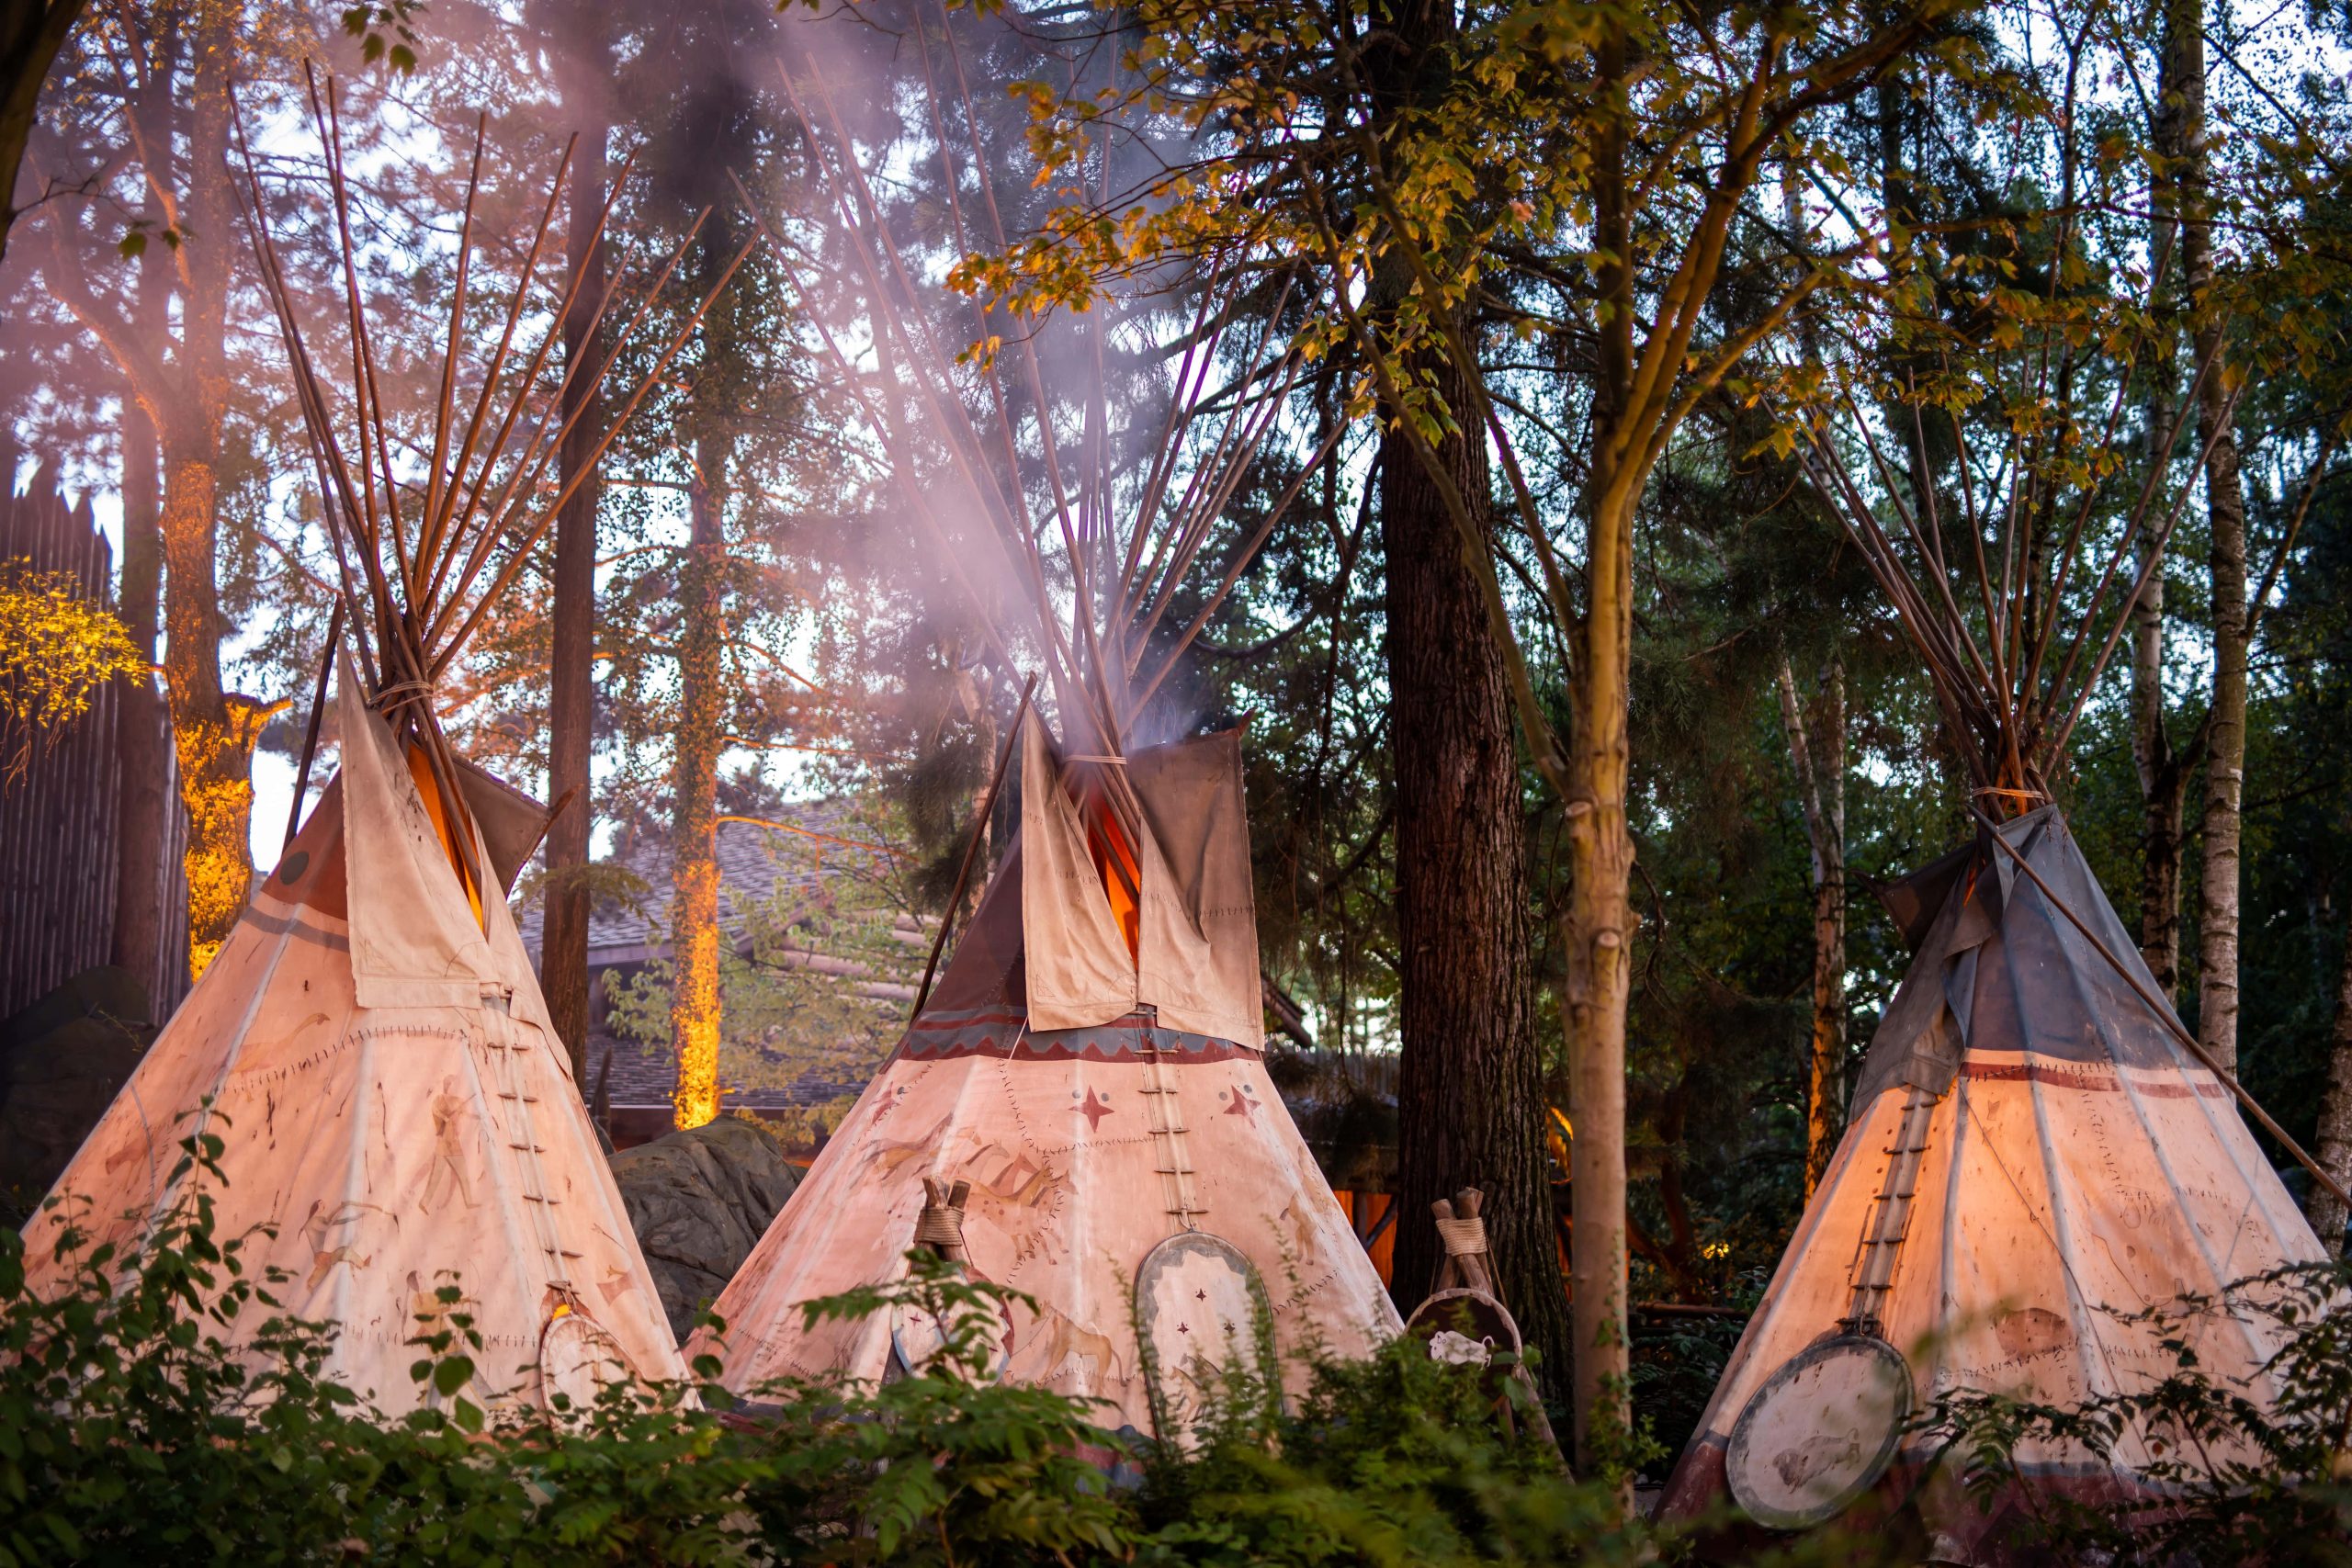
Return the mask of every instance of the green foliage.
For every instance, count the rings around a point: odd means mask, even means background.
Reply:
[[[942,1348],[916,1371],[871,1383],[820,1379],[773,1383],[740,1407],[718,1387],[608,1388],[590,1410],[504,1411],[493,1421],[466,1398],[481,1342],[453,1280],[419,1321],[413,1374],[427,1392],[424,1409],[390,1418],[325,1376],[334,1330],[285,1316],[199,1193],[165,1215],[135,1256],[63,1231],[66,1289],[33,1294],[18,1234],[0,1231],[0,1566],[83,1562],[715,1563],[835,1564],[1339,1564],[1656,1562],[1676,1554],[1677,1541],[1619,1517],[1605,1489],[1569,1482],[1549,1448],[1496,1424],[1477,1369],[1438,1364],[1407,1340],[1362,1363],[1317,1362],[1301,1395],[1234,1375],[1210,1399],[1189,1447],[1102,1430],[1086,1399],[996,1382],[999,1324],[1020,1297],[919,1252],[902,1280],[806,1304],[812,1318],[912,1314],[942,1325]],[[187,1139],[182,1165],[218,1181],[219,1134]]]
[[[384,64],[390,73],[403,76],[413,75],[418,62],[415,19],[424,7],[420,0],[390,0],[387,5],[370,2],[345,7],[341,15],[341,26],[345,36],[358,40],[365,64]]]
[[[2072,1406],[2028,1404],[1966,1391],[1941,1400],[1927,1415],[1930,1431],[1959,1459],[1967,1490],[1984,1506],[2005,1493],[2022,1498],[2039,1540],[2053,1550],[2053,1560],[2125,1564],[2184,1562],[2352,1563],[2352,1473],[2347,1473],[2345,1441],[2352,1427],[2352,1316],[2342,1310],[2352,1270],[2340,1262],[2290,1266],[2234,1283],[2215,1299],[2189,1295],[2127,1318],[2152,1332],[2170,1370],[2135,1393],[2098,1395]],[[2165,1506],[2126,1508],[2069,1495],[2053,1482],[2050,1466],[2020,1457],[2029,1447],[2042,1458],[2052,1446],[2068,1446],[2103,1460],[2120,1454],[2133,1462]],[[2278,1345],[2250,1385],[2217,1378],[2202,1366],[2195,1347],[2218,1333]]]

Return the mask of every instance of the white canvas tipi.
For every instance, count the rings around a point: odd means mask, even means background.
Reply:
[[[829,341],[842,384],[884,446],[900,497],[965,592],[1000,675],[1034,660],[1067,750],[1058,753],[1023,696],[1020,824],[937,990],[715,1308],[727,1332],[689,1342],[720,1355],[725,1384],[741,1392],[784,1374],[880,1376],[925,1359],[922,1325],[899,1320],[806,1325],[804,1302],[901,1276],[909,1248],[955,1233],[970,1269],[1037,1301],[1007,1325],[1003,1376],[1106,1402],[1101,1419],[1177,1438],[1190,1430],[1208,1367],[1264,1366],[1256,1330],[1270,1316],[1278,1350],[1361,1354],[1400,1326],[1383,1286],[1269,1079],[1238,732],[1136,745],[1147,715],[1177,735],[1193,727],[1157,714],[1153,702],[1340,433],[1332,428],[1269,506],[1231,516],[1306,361],[1269,338],[1238,347],[1224,333],[1240,275],[1200,280],[1200,316],[1179,345],[1162,344],[1156,308],[1089,311],[1063,365],[1093,364],[1092,386],[1048,382],[1035,318],[1006,327],[1002,352],[948,357],[962,299],[922,296],[851,148],[811,137],[871,312],[878,377]],[[1152,395],[1114,398],[1103,382],[1105,362],[1121,363]],[[961,1214],[927,1200],[967,1183]],[[798,258],[778,243],[778,265],[797,274]],[[1194,582],[1204,560],[1223,576]]]
[[[480,809],[447,810],[419,755],[404,756],[384,719],[368,709],[346,663],[338,706],[344,764],[227,941],[57,1183],[53,1203],[28,1229],[27,1261],[38,1289],[68,1220],[98,1239],[134,1246],[151,1219],[203,1182],[222,1238],[245,1235],[248,1270],[283,1274],[272,1292],[286,1313],[337,1327],[326,1374],[396,1414],[431,1396],[410,1374],[419,1336],[447,1325],[438,1290],[455,1284],[483,1340],[469,1396],[488,1409],[565,1392],[578,1404],[613,1375],[682,1378],[676,1348],[497,880],[470,900],[448,833]],[[220,1185],[194,1171],[173,1182],[183,1138],[200,1131],[221,1138]],[[494,848],[473,829],[474,863],[495,864]],[[235,1330],[249,1336],[266,1314],[254,1308]]]
[[[271,241],[257,175],[244,217],[279,322],[319,479],[341,588],[334,624],[350,630],[337,681],[342,768],[192,991],[78,1154],[26,1239],[34,1288],[62,1286],[56,1245],[69,1223],[128,1244],[203,1181],[223,1237],[248,1235],[253,1261],[285,1277],[272,1292],[286,1311],[335,1328],[329,1374],[395,1414],[433,1395],[411,1376],[420,1337],[455,1327],[439,1292],[453,1286],[480,1338],[471,1398],[490,1409],[585,1400],[612,1381],[683,1378],[677,1349],[504,898],[511,877],[543,829],[547,814],[459,761],[441,728],[436,686],[710,303],[685,314],[585,461],[555,483],[549,466],[591,397],[564,397],[600,373],[594,355],[566,365],[560,388],[540,381],[560,323],[581,294],[582,272],[554,301],[534,296],[571,150],[558,170],[486,361],[472,361],[476,192],[468,190],[437,394],[428,409],[386,409],[351,243],[333,84],[311,98],[342,265],[350,385],[334,391],[318,370]],[[178,1170],[178,1141],[197,1130],[220,1138],[220,1174]],[[536,350],[521,354],[517,330],[527,313],[547,328]],[[252,1311],[225,1332],[247,1345],[267,1314]],[[650,312],[640,305],[618,337],[628,340]]]
[[[2156,988],[2054,807],[2005,823],[1982,840],[1921,874],[1922,943],[1871,1043],[1846,1134],[1666,1493],[1668,1517],[1694,1517],[1726,1493],[1759,1524],[1793,1527],[1901,1506],[1919,1487],[1931,1455],[1925,1439],[1880,1416],[1967,1390],[2059,1406],[2146,1389],[2178,1364],[2143,1314],[2290,1263],[2318,1260],[2324,1252],[2214,1073],[2192,1056],[2141,996]],[[2191,1347],[2205,1371],[2269,1401],[2274,1335],[2247,1314],[2221,1310],[2190,1320]],[[2154,1456],[2129,1433],[2111,1464],[2064,1448],[2022,1452],[2041,1486],[2094,1505],[2147,1500],[2133,1473]],[[2011,1497],[1988,1511],[1933,1492],[1919,1498],[1943,1562],[1999,1562],[2015,1535]]]

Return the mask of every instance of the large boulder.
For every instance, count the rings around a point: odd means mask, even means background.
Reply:
[[[111,965],[83,971],[0,1024],[0,1223],[17,1224],[37,1207],[156,1036],[145,987],[128,972]]]
[[[673,1330],[684,1340],[698,1311],[713,1300],[744,1261],[797,1186],[800,1175],[771,1135],[749,1120],[726,1115],[699,1128],[679,1131],[616,1154],[609,1162]]]

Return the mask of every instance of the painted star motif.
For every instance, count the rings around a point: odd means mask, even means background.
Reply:
[[[1204,1290],[1196,1290],[1196,1300],[1204,1302],[1206,1299],[1206,1294]]]
[[[1115,1112],[1102,1100],[1091,1087],[1087,1091],[1085,1102],[1076,1109],[1089,1119],[1090,1134],[1097,1129],[1102,1117]]]
[[[1247,1098],[1238,1086],[1231,1092],[1226,1114],[1242,1116],[1245,1120],[1254,1122],[1253,1112],[1256,1108],[1255,1103]]]

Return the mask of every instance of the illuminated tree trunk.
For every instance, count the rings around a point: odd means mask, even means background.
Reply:
[[[188,832],[186,854],[191,976],[199,976],[237,919],[251,891],[251,755],[269,710],[252,699],[224,693],[219,663],[221,622],[216,577],[218,467],[227,393],[225,307],[237,228],[229,173],[230,75],[239,47],[242,6],[215,3],[201,9],[195,40],[185,240],[186,275],[180,359],[187,377],[185,403],[160,412],[164,423],[165,491],[162,516],[166,643],[164,662]]]
[[[717,769],[724,710],[722,599],[726,564],[719,501],[710,483],[724,457],[717,442],[698,443],[701,466],[691,490],[692,534],[680,574],[681,627],[680,648],[681,694],[673,777],[673,960],[672,1036],[678,1069],[673,1120],[681,1129],[702,1125],[718,1115],[718,1055],[720,1036],[718,873],[715,857]]]
[[[1566,815],[1572,892],[1563,923],[1563,1013],[1569,1067],[1573,1145],[1571,1280],[1575,1352],[1575,1450],[1579,1470],[1594,1475],[1615,1469],[1630,1428],[1625,1135],[1626,1028],[1634,917],[1628,894],[1634,854],[1627,817],[1634,518],[1642,482],[1625,433],[1633,373],[1632,243],[1623,96],[1627,63],[1622,36],[1611,36],[1595,52],[1600,80],[1614,83],[1621,113],[1605,118],[1595,138],[1596,238],[1604,260],[1597,279],[1601,299],[1593,393],[1586,613],[1573,676],[1574,724],[1568,744]]]
[[[1577,676],[1577,721],[1567,758],[1572,794],[1566,803],[1572,888],[1563,930],[1566,967],[1563,1007],[1569,1063],[1573,1213],[1571,1260],[1577,1464],[1588,1474],[1606,1471],[1622,1448],[1628,1430],[1630,1367],[1626,1339],[1627,1255],[1624,1130],[1629,949],[1637,930],[1629,897],[1633,854],[1626,812],[1633,497],[1612,500],[1595,476],[1604,502],[1593,509],[1587,630]]]
[[[1846,911],[1844,843],[1845,698],[1842,669],[1834,661],[1825,670],[1813,723],[1809,724],[1785,658],[1777,672],[1780,701],[1807,827],[1814,905],[1815,943],[1807,1078],[1807,1133],[1804,1190],[1809,1199],[1825,1173],[1842,1129],[1845,1043]]]
[[[548,874],[540,979],[551,1020],[571,1058],[575,1086],[588,1085],[590,892],[582,876],[588,863],[594,818],[591,771],[594,742],[596,521],[601,494],[592,476],[570,498],[556,523],[550,619],[548,803],[571,802],[549,826],[545,854]],[[608,129],[600,122],[583,124],[569,196],[568,267],[583,276],[562,327],[566,367],[592,366],[600,350],[591,340],[591,321],[605,286],[605,253],[593,232],[605,197]],[[601,423],[594,408],[574,424],[559,455],[563,483],[589,468]],[[564,396],[565,416],[595,400],[594,368],[581,368],[568,378]],[[579,61],[567,65],[566,103],[594,105],[602,95]],[[585,15],[569,19],[572,27],[594,25]]]

